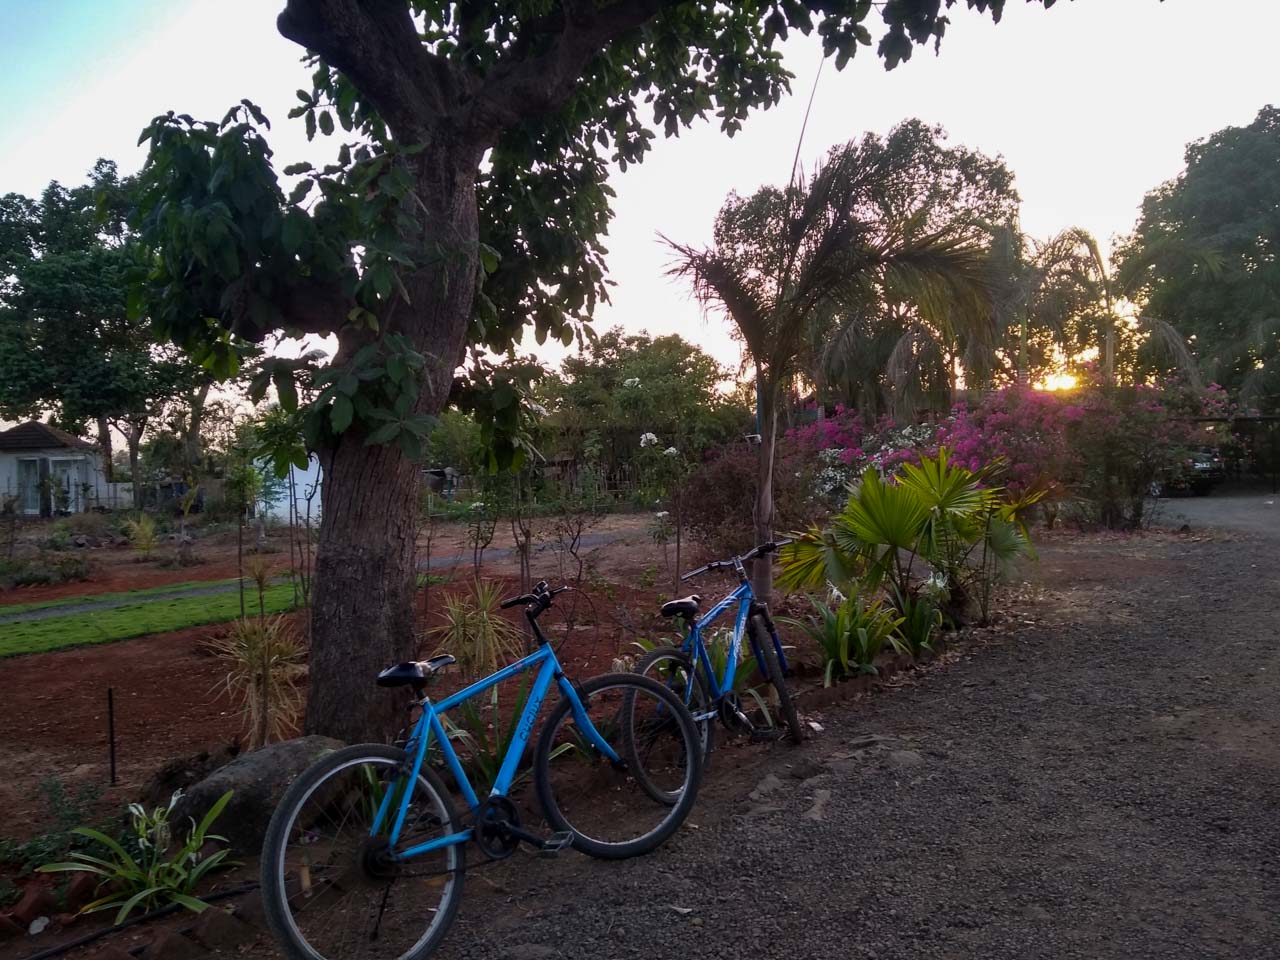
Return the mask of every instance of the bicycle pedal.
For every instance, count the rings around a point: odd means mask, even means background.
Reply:
[[[556,857],[564,850],[572,846],[573,833],[569,831],[559,831],[542,841],[538,856],[544,857]]]

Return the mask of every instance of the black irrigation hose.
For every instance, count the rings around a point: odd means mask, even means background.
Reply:
[[[169,915],[183,909],[182,904],[172,903],[153,911],[127,920],[122,923],[101,929],[60,945],[43,950],[23,960],[48,960],[95,941],[107,935],[121,931],[136,924]],[[260,885],[256,882],[251,882],[232,889],[217,892],[204,897],[204,902],[208,903],[240,895],[256,890]]]

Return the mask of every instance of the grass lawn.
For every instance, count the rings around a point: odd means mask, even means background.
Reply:
[[[238,590],[215,595],[142,602],[90,613],[81,613],[32,621],[0,625],[0,658],[56,650],[84,645],[104,643],[190,627],[233,620],[240,615]],[[265,608],[268,613],[277,613],[292,609],[295,590],[287,583],[269,587],[265,594]],[[257,589],[245,588],[246,613],[258,612]]]
[[[118,592],[89,594],[33,603],[6,605],[0,604],[0,617],[32,611],[125,599],[205,587],[234,583],[234,579],[212,581],[190,581],[161,586]],[[253,588],[251,582],[246,579],[246,592]]]

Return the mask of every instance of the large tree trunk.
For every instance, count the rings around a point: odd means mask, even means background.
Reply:
[[[754,513],[755,538],[756,546],[773,539],[774,506],[773,487],[775,448],[777,428],[776,390],[772,384],[761,384],[758,391],[759,415],[761,437],[759,448],[756,502]],[[753,561],[751,575],[753,592],[760,601],[767,602],[771,599],[772,585],[772,556],[766,555]]]
[[[108,483],[113,481],[113,441],[110,424],[106,416],[98,416],[97,422],[98,437],[102,460],[103,478]]]
[[[322,452],[323,505],[312,593],[310,679],[304,731],[354,742],[384,739],[405,725],[404,700],[374,686],[378,670],[417,655],[413,605],[416,583],[416,544],[420,467],[406,459],[396,445],[366,446],[362,432],[354,428],[343,434],[335,448]],[[414,160],[418,194],[426,208],[422,222],[423,244],[449,245],[436,264],[404,279],[411,301],[393,306],[394,325],[384,318],[382,329],[406,334],[426,359],[417,411],[437,414],[447,402],[455,371],[463,359],[465,334],[472,309],[478,259],[478,218],[474,180],[481,156],[480,147],[426,150]],[[353,333],[341,344],[338,363],[364,343]]]

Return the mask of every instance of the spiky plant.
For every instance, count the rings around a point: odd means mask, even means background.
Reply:
[[[518,628],[500,614],[501,588],[490,581],[477,580],[469,593],[447,594],[444,600],[444,622],[431,633],[439,641],[441,651],[454,656],[463,672],[469,676],[483,676],[491,673],[507,662],[520,657],[522,637]]]
[[[219,685],[239,707],[253,750],[273,739],[282,739],[294,726],[303,704],[303,694],[297,683],[306,674],[305,649],[283,616],[258,616],[234,621],[228,633],[210,644],[211,651],[226,665],[227,673]]]

